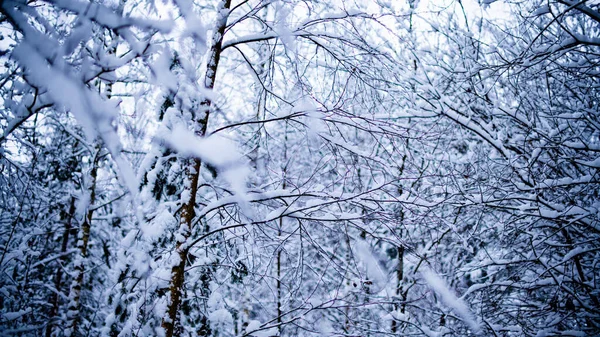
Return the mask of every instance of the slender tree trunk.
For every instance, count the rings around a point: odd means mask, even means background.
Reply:
[[[70,288],[68,309],[67,316],[68,321],[67,328],[65,335],[68,336],[78,335],[78,328],[81,321],[80,306],[81,291],[83,287],[84,283],[85,266],[88,255],[88,244],[90,236],[91,222],[93,215],[93,209],[90,207],[95,203],[96,195],[96,184],[99,160],[101,149],[100,145],[97,144],[90,174],[90,197],[86,212],[80,229],[78,235],[77,247],[80,255],[76,258],[74,268],[76,272],[76,278],[72,283]]]
[[[397,248],[396,286],[395,292],[396,298],[393,307],[394,311],[398,310],[397,298],[402,294],[402,298],[403,302],[401,308],[401,313],[405,313],[406,293],[402,293],[402,285],[404,270],[404,248],[401,244]],[[399,177],[402,177],[405,166],[407,156],[408,155],[404,154],[399,172]],[[391,323],[391,332],[396,334],[398,327],[398,323],[393,319]],[[405,216],[404,210],[400,209],[399,216],[399,222],[401,226],[403,225]],[[399,195],[402,195],[403,191],[402,186],[400,186],[398,192]],[[400,227],[398,235],[402,238],[402,230]],[[409,142],[407,139],[407,150],[408,152]]]
[[[277,294],[277,314],[278,332],[278,336],[282,336],[282,325],[281,327],[282,319],[282,289],[281,276],[282,254],[282,249],[283,241],[279,247],[277,251],[277,278],[276,282]],[[286,120],[286,125],[284,133],[284,141],[282,177],[282,188],[284,191],[287,187],[287,167],[288,163],[287,148],[288,135],[287,137],[288,127],[288,123]],[[283,231],[283,216],[279,220],[278,237],[281,238]]]
[[[61,252],[62,256],[59,260],[61,265],[57,268],[57,272],[55,276],[55,288],[56,292],[51,296],[50,302],[52,306],[51,311],[49,317],[49,322],[46,328],[46,337],[51,337],[53,329],[54,323],[52,321],[58,313],[59,305],[60,302],[59,293],[61,291],[62,285],[63,271],[62,267],[66,263],[66,258],[65,254],[67,250],[70,233],[72,229],[72,220],[74,216],[75,212],[75,198],[72,196],[69,208],[67,221],[66,221],[63,235],[62,240]]]
[[[282,242],[277,250],[276,271],[276,278],[277,300],[277,314],[278,332],[278,336],[282,336],[281,332],[282,326],[281,328],[282,318],[282,289],[281,276],[282,254]],[[278,237],[281,238],[282,234],[283,222],[283,218],[279,219]],[[284,190],[286,185],[284,179],[283,188]]]
[[[403,261],[404,253],[404,247],[400,245],[397,249],[397,256],[398,262],[396,270],[396,288],[395,293],[397,299],[402,293],[403,269],[404,265]],[[391,328],[392,333],[397,333],[397,322],[392,319]],[[401,307],[401,313],[404,313],[405,308],[404,303]],[[394,305],[394,310],[398,310],[398,305],[396,302]]]
[[[200,159],[194,158],[189,160],[186,171],[185,183],[185,191],[189,192],[183,206],[180,219],[179,238],[176,246],[179,262],[172,267],[169,291],[170,297],[166,316],[163,320],[161,325],[165,332],[166,337],[178,336],[179,332],[175,333],[175,329],[179,324],[178,313],[182,300],[182,292],[185,279],[185,267],[188,257],[189,248],[187,242],[191,235],[193,222],[195,215],[196,196],[201,165]],[[231,4],[231,0],[222,0],[218,9],[217,18],[204,81],[205,88],[213,90],[222,49],[222,43]],[[193,128],[196,135],[202,138],[206,133],[207,125],[212,101],[208,98],[202,101],[199,112],[195,114]]]
[[[278,332],[278,336],[281,336],[282,311],[282,291],[281,276],[282,254],[282,249],[281,244],[277,252],[277,262],[276,260],[277,268],[276,284],[277,292],[277,314]],[[283,219],[284,218],[280,218],[279,221],[278,236],[280,239],[282,235]],[[285,189],[285,180],[282,188]]]
[[[346,274],[346,290],[350,289],[351,283],[349,269],[351,265],[352,254],[351,253],[351,242],[350,237],[348,232],[348,228],[346,225],[346,241],[345,239],[346,247],[346,269],[347,267]],[[350,305],[346,305],[344,308],[345,319],[344,326],[344,333],[349,334],[350,332]],[[346,294],[346,297],[354,296],[355,295],[350,295]],[[346,302],[349,301],[349,298],[346,298]],[[352,284],[356,288],[357,284]]]

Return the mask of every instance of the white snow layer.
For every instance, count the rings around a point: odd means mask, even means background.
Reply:
[[[369,280],[372,281],[376,288],[376,289],[380,289],[384,288],[387,282],[387,278],[386,273],[373,254],[369,245],[365,240],[359,240],[355,245],[354,253],[355,253],[359,261],[361,261],[364,266],[366,270],[366,274]]]
[[[464,302],[456,296],[446,284],[444,280],[435,273],[429,269],[427,269],[421,273],[424,279],[433,291],[441,297],[443,302],[454,310],[474,332],[480,332],[481,330],[479,325]]]
[[[183,126],[177,125],[170,134],[166,136],[164,140],[174,149],[183,155],[198,157],[205,162],[216,167],[231,186],[236,195],[242,199],[240,201],[244,202],[246,194],[246,180],[248,173],[248,168],[242,163],[242,157],[238,151],[234,142],[222,136],[215,134],[204,138],[200,138]]]

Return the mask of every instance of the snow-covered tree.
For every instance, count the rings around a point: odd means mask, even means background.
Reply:
[[[6,0],[0,2],[0,233],[0,334],[27,336],[454,336],[477,335],[518,336],[594,335],[598,333],[598,151],[597,70],[599,7],[595,1],[446,1],[152,0]]]

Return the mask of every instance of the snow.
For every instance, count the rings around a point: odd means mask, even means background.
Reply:
[[[366,241],[362,240],[358,240],[354,245],[354,251],[353,251],[357,258],[363,265],[366,271],[366,275],[369,281],[372,281],[376,292],[380,289],[384,288],[387,282],[387,273],[379,263],[377,259],[373,254],[369,245]]]
[[[335,335],[335,330],[332,325],[328,320],[322,319],[319,322],[318,328],[318,332],[319,332],[321,336],[328,336]]]
[[[226,39],[223,43],[223,50],[228,48],[239,44],[243,44],[255,41],[266,40],[274,38],[278,36],[278,34],[274,32],[269,32],[265,33],[250,34],[234,38]]]
[[[162,85],[173,92],[177,91],[178,83],[177,77],[169,70],[171,65],[173,56],[169,49],[165,48],[154,63],[151,66],[152,71],[156,81],[156,84]]]
[[[79,221],[83,221],[90,203],[90,194],[88,190],[84,190],[80,195],[77,201],[76,208],[76,217]]]
[[[122,239],[121,244],[121,246],[125,248],[131,247],[134,241],[137,234],[137,232],[136,230],[132,230]]]
[[[223,299],[223,297],[221,293],[217,291],[213,291],[210,295],[206,303],[207,305],[210,309],[214,310],[218,309],[222,307]]]
[[[90,100],[92,97],[90,92],[74,80],[68,77],[48,64],[35,48],[25,41],[14,49],[12,56],[20,62],[26,69],[32,82],[42,88],[48,90],[48,92],[57,103],[65,107],[75,115],[79,122],[83,125],[88,139],[94,139],[99,130],[105,125],[96,126],[96,123],[106,123],[115,113],[108,108],[106,115],[99,115],[96,109],[103,107],[107,107],[105,103],[95,100],[94,105]]]
[[[54,4],[61,8],[69,10],[76,13],[81,17],[85,17],[102,25],[112,29],[116,29],[133,25],[141,28],[156,29],[163,33],[167,33],[172,29],[174,24],[172,20],[165,20],[161,21],[142,18],[130,17],[123,17],[110,8],[99,3],[93,3],[74,0],[53,0]]]
[[[119,114],[118,107],[119,102],[114,100],[104,100],[99,94],[92,91],[75,76],[68,74],[57,67],[48,63],[35,47],[27,41],[22,41],[13,51],[12,55],[26,70],[29,80],[35,85],[47,91],[57,105],[64,107],[74,115],[82,126],[88,140],[93,141],[98,135],[102,138],[104,146],[109,150],[119,170],[119,174],[123,182],[128,188],[134,200],[137,193],[137,182],[131,166],[121,153],[122,146],[113,124]]]
[[[74,52],[79,43],[87,41],[91,37],[92,29],[91,24],[88,20],[82,19],[78,23],[77,27],[72,31],[68,38],[64,41],[63,45],[63,49],[62,51],[63,55],[69,55]]]
[[[424,279],[434,292],[440,296],[445,304],[453,309],[464,321],[469,327],[471,329],[476,332],[480,332],[481,328],[464,302],[453,293],[446,284],[445,281],[430,269],[426,269],[421,272]]]
[[[541,6],[532,13],[532,16],[539,16],[547,14],[551,13],[550,12],[550,8],[548,5],[545,5]]]
[[[560,213],[554,210],[549,209],[545,208],[540,208],[539,211],[541,216],[545,218],[549,218],[551,219],[558,218],[560,214]]]
[[[600,168],[600,157],[599,157],[594,160],[590,161],[586,161],[582,162],[585,166],[586,165],[596,168]]]
[[[164,139],[172,148],[178,151],[181,155],[194,156],[199,158],[218,168],[224,169],[231,165],[233,165],[240,161],[240,156],[234,143],[228,139],[217,134],[204,138],[200,138],[183,126],[177,125],[168,137]]]
[[[160,238],[163,234],[165,229],[176,224],[178,220],[176,220],[168,209],[162,209],[155,217],[152,221],[142,222],[140,227],[141,231],[145,237],[152,240]]]
[[[270,221],[279,218],[285,211],[289,209],[289,206],[283,206],[273,210],[265,216],[265,220],[268,221]]]
[[[290,11],[289,7],[278,5],[278,20],[273,28],[274,32],[283,44],[288,51],[294,52],[296,47],[295,44],[295,32],[289,26],[287,22],[288,16],[290,15]]]
[[[441,10],[432,15],[415,8],[416,35],[408,31],[407,6],[384,0],[390,8],[383,10],[376,5],[299,1],[233,2],[233,10],[189,0],[150,1],[149,8],[121,1],[57,0],[53,1],[3,1],[5,20],[0,33],[12,41],[0,43],[10,59],[4,64],[0,124],[5,136],[0,141],[0,231],[4,232],[0,294],[9,300],[0,330],[18,326],[42,333],[48,322],[30,313],[50,306],[45,294],[63,294],[82,265],[86,270],[80,313],[60,304],[54,321],[80,317],[92,330],[144,336],[162,335],[171,293],[172,266],[180,263],[177,242],[193,245],[183,284],[183,303],[192,303],[191,312],[178,310],[183,331],[194,334],[194,320],[205,314],[218,334],[278,335],[273,252],[283,252],[284,331],[325,335],[343,330],[345,316],[355,322],[348,334],[365,336],[369,331],[389,332],[391,319],[404,320],[402,334],[444,336],[456,331],[492,329],[500,334],[563,335],[582,336],[576,321],[588,312],[585,290],[568,288],[573,259],[592,260],[598,251],[595,234],[600,206],[596,195],[598,155],[597,108],[588,88],[593,78],[570,82],[595,54],[578,55],[599,46],[597,36],[555,35],[558,25],[547,18],[547,6],[538,8],[521,3],[527,20],[517,34],[504,36],[513,29],[505,25],[491,26],[484,15],[471,33],[463,31],[462,14]],[[77,197],[76,217],[70,223],[74,234],[89,207],[91,155],[84,150],[71,155],[79,162],[75,179],[60,182],[45,173],[49,160],[64,160],[62,149],[46,155],[62,144],[65,139],[108,148],[101,155],[94,214],[87,257],[70,257],[83,237],[73,234],[61,250],[71,196]],[[202,50],[208,33],[227,39],[224,48],[239,44],[223,53],[214,92],[203,88],[206,56]],[[182,202],[193,199],[185,175],[192,157],[202,160],[193,227],[179,224]],[[207,97],[214,103],[208,126],[219,131],[207,137],[193,121],[206,110],[196,108]],[[570,296],[577,301],[575,311],[553,310],[544,299],[555,292],[561,299]],[[146,136],[116,128],[123,119],[136,131],[148,123],[148,138],[159,123],[158,141],[148,145]],[[384,257],[388,248],[407,243],[403,263]],[[156,113],[167,92],[176,102],[159,122]],[[124,96],[123,101],[106,100],[103,83],[117,82],[113,97]],[[176,193],[152,194],[165,175]],[[248,269],[242,284],[234,280],[231,273],[242,261]],[[459,155],[446,140],[466,142],[469,154]],[[489,309],[486,297],[500,301],[491,317],[477,316]],[[519,307],[535,305],[541,314],[528,318]],[[402,295],[397,295],[396,269],[403,266]],[[156,23],[144,17],[164,14],[175,19]],[[567,225],[573,243],[552,229]],[[170,71],[174,50],[181,56],[181,67]],[[481,54],[469,46],[470,39],[483,39]],[[250,172],[244,154],[262,161]],[[502,271],[511,265],[522,271],[517,279]],[[535,23],[547,23],[547,35],[536,35]],[[139,181],[148,178],[141,191],[141,207],[136,206]],[[506,46],[516,36],[525,51]],[[216,28],[228,24],[224,35],[207,26],[212,19]],[[441,313],[448,313],[447,328],[437,324]],[[373,15],[344,8],[376,8]],[[57,271],[64,271],[62,287],[55,287]],[[123,153],[119,136],[124,136],[131,152]],[[181,33],[161,36],[176,23]],[[441,276],[424,266],[435,266],[451,276]],[[249,74],[257,64],[265,64],[260,74]],[[578,40],[582,48],[559,49]],[[272,220],[287,217],[279,231]],[[288,190],[275,190],[285,176]],[[584,274],[590,274],[591,262],[582,264]],[[437,32],[419,22],[430,19]],[[129,160],[141,169],[134,177]],[[406,291],[407,306],[397,310]],[[209,273],[208,289],[199,281]],[[72,296],[60,302],[79,304]],[[552,325],[567,322],[562,332]],[[56,325],[54,335],[69,327]],[[467,8],[465,21],[476,16]],[[206,167],[215,167],[216,176],[208,174]],[[548,57],[530,57],[537,50]],[[562,77],[560,66],[572,72]],[[39,320],[41,329],[26,320]],[[581,15],[575,7],[568,16]],[[129,103],[146,101],[132,109]],[[474,170],[461,170],[469,162]],[[18,309],[30,310],[23,318]],[[144,152],[151,153],[138,165]]]
[[[185,30],[183,36],[192,36],[202,49],[202,55],[207,43],[206,39],[207,33],[207,28],[205,25],[203,20],[195,13],[192,1],[188,0],[175,0],[174,2],[178,7],[184,18],[185,22]]]
[[[62,257],[65,256],[69,255],[78,251],[79,250],[74,248],[67,251],[66,252],[55,255],[49,257],[32,264],[31,268],[37,268],[35,267],[46,265],[47,263]]]
[[[562,262],[566,262],[571,259],[575,256],[585,252],[585,249],[582,247],[576,247],[568,252],[564,257]]]
[[[231,314],[228,310],[223,308],[224,309],[219,309],[210,313],[209,318],[212,324],[231,324],[233,323],[233,319]]]
[[[165,136],[164,140],[170,146],[184,156],[191,156],[199,158],[206,163],[213,165],[230,185],[238,198],[238,201],[243,207],[246,203],[246,183],[249,170],[243,161],[234,142],[218,134],[214,134],[204,138],[198,137],[182,125],[177,125],[171,133]],[[244,211],[248,217],[253,217],[251,210],[244,206]]]
[[[4,319],[9,320],[14,320],[20,317],[29,313],[29,310],[19,310],[21,311],[13,312],[8,312],[0,313],[0,314]]]
[[[402,313],[400,309],[390,312],[389,315],[390,319],[392,319],[400,321],[405,321],[409,319],[409,315],[406,313]]]
[[[254,337],[268,337],[272,336],[277,335],[277,329],[275,328],[260,330],[262,325],[260,321],[256,320],[251,320],[248,324],[246,328],[246,333]],[[260,331],[255,331],[255,330],[259,330]]]

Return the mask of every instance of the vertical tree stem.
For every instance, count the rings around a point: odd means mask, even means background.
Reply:
[[[167,310],[167,315],[163,320],[161,325],[165,332],[165,337],[172,337],[180,333],[175,334],[175,329],[179,323],[177,314],[182,301],[182,291],[185,280],[185,267],[189,250],[187,246],[187,241],[190,237],[192,232],[192,226],[195,215],[195,208],[201,162],[199,158],[192,158],[189,162],[186,172],[185,187],[189,193],[189,198],[182,209],[180,220],[179,234],[181,234],[181,238],[176,245],[179,262],[171,268],[170,298]],[[205,88],[213,90],[222,49],[222,41],[226,26],[231,0],[223,0],[218,8],[217,18],[204,81]],[[200,105],[200,111],[194,116],[194,133],[202,138],[206,133],[210,109],[212,101],[206,97]]]

